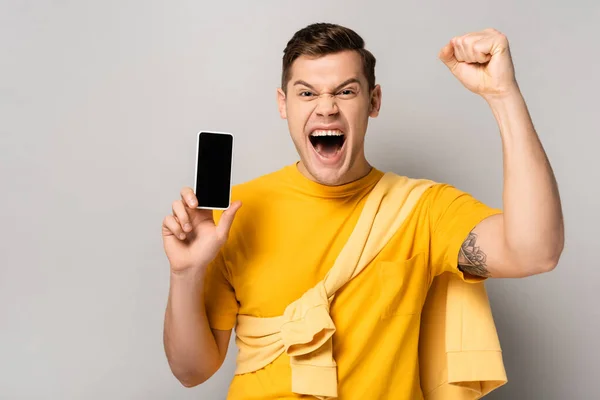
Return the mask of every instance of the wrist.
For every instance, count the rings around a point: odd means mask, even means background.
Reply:
[[[489,94],[481,95],[492,108],[508,102],[520,101],[522,98],[522,94],[516,82],[515,84],[509,88],[500,92]]]
[[[171,282],[176,284],[182,282],[188,283],[193,282],[203,282],[206,272],[206,266],[199,266],[195,267],[191,267],[184,270],[178,271],[170,269],[170,276]]]

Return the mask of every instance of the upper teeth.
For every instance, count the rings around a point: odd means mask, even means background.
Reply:
[[[314,136],[342,136],[343,134],[341,131],[337,130],[314,130],[311,135]]]

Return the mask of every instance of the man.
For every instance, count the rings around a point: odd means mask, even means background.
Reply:
[[[334,24],[313,24],[297,32],[284,49],[282,83],[277,92],[280,116],[288,121],[289,130],[301,161],[234,188],[232,206],[215,220],[211,211],[195,209],[197,201],[191,188],[184,188],[162,226],[165,251],[171,266],[171,285],[165,318],[164,345],[174,375],[187,387],[198,385],[213,375],[223,362],[235,321],[242,315],[263,318],[281,316],[286,307],[323,279],[348,239],[367,197],[383,173],[370,165],[364,155],[364,140],[369,118],[377,117],[381,104],[381,87],[375,83],[375,57],[365,49],[363,39],[351,30]],[[337,292],[329,310],[336,329],[333,339],[333,352],[337,367],[338,395],[341,399],[422,399],[417,361],[419,318],[428,289],[434,277],[448,271],[468,281],[494,277],[523,277],[550,271],[557,265],[563,246],[563,223],[557,184],[516,82],[507,39],[501,32],[490,29],[453,38],[438,55],[463,86],[486,99],[499,125],[504,151],[504,212],[486,206],[468,194],[445,184],[434,184],[423,193],[397,233],[366,268]],[[231,399],[274,399],[302,397],[291,391],[290,359],[285,353],[257,371],[235,375],[227,397]]]

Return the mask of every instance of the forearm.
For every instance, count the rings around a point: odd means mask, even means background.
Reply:
[[[164,324],[164,345],[168,361],[174,375],[186,386],[194,386],[206,380],[219,368],[221,359],[217,345],[207,320],[203,295],[205,268],[191,276],[180,276],[171,274],[170,289]]]
[[[504,230],[506,245],[522,264],[528,268],[537,268],[543,270],[549,270],[555,266],[562,251],[564,240],[564,231],[562,211],[558,188],[551,166],[531,120],[526,104],[520,92],[516,89],[511,94],[500,98],[487,99],[499,126],[503,144],[504,186],[503,194],[504,212]]]

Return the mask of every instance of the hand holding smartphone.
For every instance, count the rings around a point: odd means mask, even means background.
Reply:
[[[209,131],[200,131],[197,136],[196,165],[195,183],[194,191],[198,200],[198,204],[197,208],[203,209],[224,210],[228,209],[231,203],[231,185],[233,161],[233,149],[234,139],[232,133]]]
[[[196,174],[194,188],[184,187],[180,193],[181,199],[172,202],[172,214],[166,216],[163,221],[162,232],[164,247],[173,273],[182,276],[191,271],[191,276],[195,276],[197,268],[205,268],[216,256],[227,239],[235,215],[242,202],[231,203],[231,189],[233,142],[233,135],[229,133],[202,131],[198,133],[196,155]],[[212,213],[215,209],[224,211],[217,226]]]

